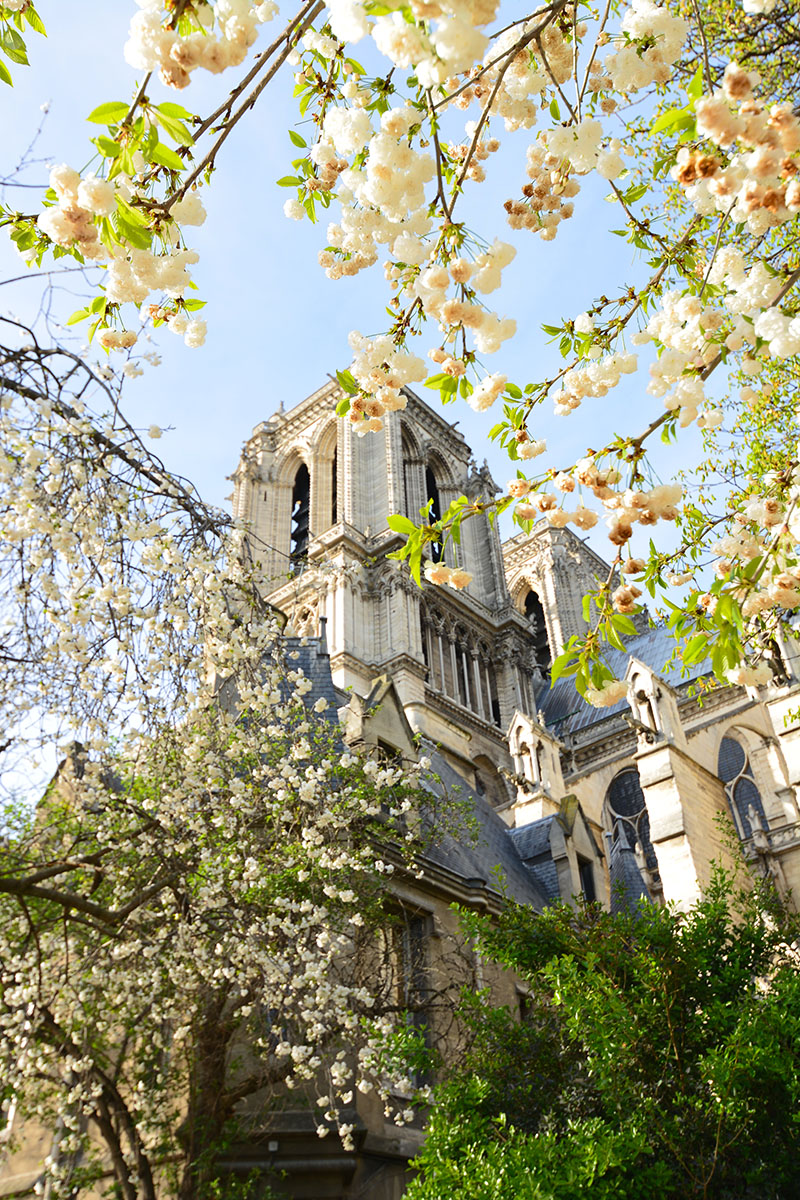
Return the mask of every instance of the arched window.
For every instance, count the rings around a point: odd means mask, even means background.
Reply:
[[[338,502],[338,450],[334,449],[331,469],[332,473],[331,480],[331,524],[336,526],[338,519],[338,513],[339,509]]]
[[[718,776],[724,784],[729,804],[740,835],[743,839],[751,838],[753,831],[753,815],[758,818],[761,828],[768,828],[760,793],[756,784],[746,749],[739,740],[732,736],[725,736],[721,741],[718,760]]]
[[[551,653],[544,611],[538,594],[531,589],[525,598],[524,613],[529,622],[533,636],[535,660],[536,666],[545,671],[549,670],[551,662]]]
[[[648,869],[654,881],[658,881],[658,861],[651,841],[649,819],[638,773],[634,767],[621,771],[612,781],[607,791],[606,804],[609,818],[611,823],[613,839],[615,843],[621,830],[625,833],[629,845],[633,848],[638,841]]]
[[[295,476],[292,495],[291,528],[291,545],[290,554],[294,573],[302,570],[307,560],[309,537],[310,485],[310,476],[306,464],[301,464]]]
[[[437,482],[432,468],[428,465],[425,470],[425,484],[426,502],[432,501],[428,520],[432,524],[440,520],[442,513],[440,497]],[[443,554],[443,548],[439,542],[431,544],[431,556],[434,561],[441,561]]]

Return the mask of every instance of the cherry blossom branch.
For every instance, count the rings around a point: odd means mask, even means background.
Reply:
[[[192,170],[178,189],[173,192],[161,203],[160,208],[165,212],[184,196],[191,186],[203,173],[207,168],[213,167],[217,153],[245,114],[253,107],[264,90],[291,53],[296,42],[324,9],[323,0],[316,0],[313,5],[305,4],[304,11],[308,14],[286,34],[282,35],[277,44],[286,41],[286,45],[265,75],[236,111],[229,116],[218,138],[197,166]]]

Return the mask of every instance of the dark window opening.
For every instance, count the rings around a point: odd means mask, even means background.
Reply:
[[[310,475],[306,465],[302,464],[296,473],[292,495],[291,528],[291,547],[290,554],[294,574],[301,569],[308,557],[310,501]]]
[[[439,492],[435,477],[432,469],[429,465],[425,471],[425,485],[427,500],[432,502],[428,519],[431,524],[440,521],[442,513]],[[443,547],[439,542],[430,544],[431,558],[436,562],[441,561],[443,554]]]
[[[383,762],[399,765],[402,763],[402,754],[399,749],[383,739],[377,738],[377,744],[379,753],[379,757]]]
[[[332,461],[331,494],[331,525],[337,524],[338,518],[338,453],[335,448]]]
[[[533,636],[533,646],[536,666],[548,672],[551,664],[551,653],[544,611],[539,597],[536,592],[531,590],[527,595],[525,600],[524,615],[528,619]]]
[[[405,1009],[406,1023],[421,1034],[424,1046],[431,1047],[431,1033],[429,1023],[430,990],[428,948],[432,922],[429,915],[403,909],[399,915],[393,931],[396,1004]],[[419,1086],[428,1081],[428,1070],[416,1070],[410,1073],[413,1084]]]
[[[584,898],[587,903],[592,903],[597,900],[593,865],[591,861],[578,855],[578,868],[581,891]]]

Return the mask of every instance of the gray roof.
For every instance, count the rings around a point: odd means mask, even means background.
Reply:
[[[468,831],[462,839],[446,833],[426,851],[426,857],[436,864],[461,876],[463,880],[476,886],[506,893],[510,898],[540,910],[544,908],[549,898],[539,884],[535,874],[523,862],[507,825],[487,801],[468,786],[464,780],[446,761],[437,750],[431,753],[432,769],[441,780],[446,794],[451,794],[468,803],[470,814],[477,826],[474,839],[470,839]]]
[[[630,846],[622,822],[617,824],[617,836],[614,841],[611,834],[606,834],[610,847],[609,866],[611,914],[623,911],[634,912],[640,899],[649,899],[649,894],[636,860],[635,852]]]
[[[664,669],[675,647],[674,641],[665,626],[658,626],[628,641],[625,652],[606,646],[603,651],[603,659],[618,679],[624,678],[630,658],[634,657],[653,669],[671,686],[676,688],[708,673],[703,663],[697,664],[682,676],[680,659]],[[543,714],[547,726],[561,736],[598,724],[628,710],[627,700],[623,699],[613,706],[601,709],[591,706],[577,694],[573,677],[565,677],[558,680],[552,689],[544,689],[537,697],[537,705]]]
[[[312,687],[303,699],[307,707],[322,697],[326,700],[328,705],[325,714],[330,720],[337,720],[337,708],[340,702],[333,684],[330,666],[330,659],[324,639],[319,637],[303,638],[293,636],[283,639],[285,665],[290,670],[302,669],[304,674],[312,683]]]
[[[558,902],[561,898],[557,871],[551,849],[551,838],[553,822],[558,819],[556,814],[551,814],[524,826],[509,831],[518,854],[535,877],[548,902]]]

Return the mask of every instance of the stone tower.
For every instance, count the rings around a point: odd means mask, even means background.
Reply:
[[[455,769],[491,796],[499,808],[515,800],[507,777],[515,772],[505,736],[516,711],[533,714],[550,662],[568,636],[582,626],[581,595],[600,561],[567,531],[550,531],[544,522],[534,537],[511,542],[505,560],[496,526],[483,516],[464,522],[458,562],[474,576],[464,592],[426,584],[420,589],[401,565],[385,557],[401,540],[387,525],[388,515],[401,512],[415,520],[428,501],[439,514],[459,495],[488,500],[498,491],[485,465],[478,469],[461,434],[412,393],[405,411],[388,415],[382,431],[361,437],[334,413],[341,391],[332,381],[287,412],[280,410],[252,431],[235,474],[234,515],[248,522],[264,594],[288,615],[295,633],[316,636],[325,628],[335,686],[366,698],[378,676],[390,677],[412,728],[442,746]],[[454,565],[454,547],[447,545],[445,560]]]

